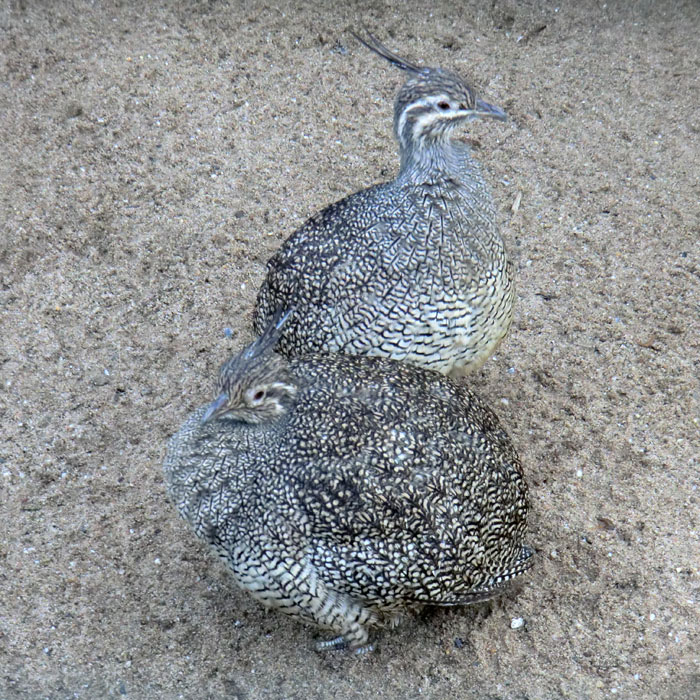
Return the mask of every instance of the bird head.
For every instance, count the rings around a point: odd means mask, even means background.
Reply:
[[[444,69],[419,66],[395,54],[368,32],[368,38],[364,39],[353,32],[354,37],[372,51],[410,75],[398,94],[395,102],[394,121],[395,134],[403,150],[411,150],[447,138],[458,124],[477,118],[492,118],[503,120],[507,118],[505,112],[477,97],[475,90],[458,75]]]
[[[240,352],[225,362],[220,369],[217,385],[217,397],[208,407],[201,420],[203,424],[216,420],[229,419],[251,424],[260,424],[278,418],[287,412],[298,390],[298,385],[290,371],[288,361],[274,351],[274,347],[281,334],[281,328],[291,314],[290,310],[285,315],[278,312],[261,336]]]

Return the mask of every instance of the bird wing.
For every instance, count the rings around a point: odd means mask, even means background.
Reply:
[[[410,261],[402,261],[402,265],[397,264],[397,257],[411,255],[403,247],[400,231],[407,224],[401,218],[401,206],[392,205],[391,197],[387,197],[386,186],[380,184],[352,195],[328,207],[312,217],[287,240],[268,262],[266,277],[259,292],[254,317],[255,330],[259,333],[268,324],[270,316],[280,308],[296,308],[297,313],[285,327],[285,335],[304,334],[303,324],[318,314],[338,314],[352,306],[349,302],[372,296],[371,285],[380,279],[387,283],[382,286],[392,288],[392,277],[397,277],[397,270],[406,268]],[[308,333],[309,350],[321,348],[317,330]]]

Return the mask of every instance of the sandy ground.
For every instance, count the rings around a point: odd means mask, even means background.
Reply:
[[[16,1],[0,9],[0,297],[2,325],[0,336],[0,699],[19,698],[448,698],[501,700],[547,698],[700,698],[699,256],[700,6],[697,2],[468,2],[396,3],[292,6],[269,3],[183,2],[159,9],[139,2],[83,3]],[[426,611],[396,630],[378,633],[378,651],[365,657],[312,651],[317,631],[262,609],[234,587],[225,569],[195,540],[166,498],[161,469],[166,441],[192,408],[209,400],[220,361],[250,338],[251,311],[267,258],[308,215],[346,194],[392,176],[398,164],[391,129],[392,102],[403,76],[359,46],[347,32],[362,20],[407,57],[456,70],[476,81],[485,98],[509,111],[508,123],[475,123],[470,132],[499,204],[505,238],[518,270],[518,314],[507,342],[471,383],[499,411],[526,463],[533,504],[529,541],[538,550],[537,565],[521,586],[497,601],[468,608]]]

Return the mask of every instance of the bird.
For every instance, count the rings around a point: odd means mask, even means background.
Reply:
[[[389,357],[459,378],[477,369],[495,352],[511,326],[515,296],[513,266],[500,235],[493,198],[468,144],[453,137],[458,126],[477,118],[507,119],[504,111],[478,98],[474,89],[457,74],[441,68],[423,67],[393,53],[368,31],[367,39],[352,34],[369,49],[409,75],[394,105],[394,134],[399,144],[400,166],[395,179],[354,193],[317,213],[288,238],[268,262],[266,273],[257,297],[252,326],[259,336],[279,307],[295,307],[295,314],[280,338],[279,351],[288,356],[320,352]]]
[[[517,453],[493,411],[462,383],[444,375],[386,358],[316,353],[289,359],[275,350],[285,318],[277,314],[261,336],[221,365],[214,401],[197,408],[170,440],[163,469],[170,497],[195,534],[223,558],[238,586],[265,605],[326,630],[333,638],[318,643],[317,649],[344,647],[360,652],[372,650],[371,629],[398,624],[408,613],[427,605],[456,606],[488,599],[502,592],[510,581],[531,568],[533,550],[524,543],[529,505],[527,485]]]

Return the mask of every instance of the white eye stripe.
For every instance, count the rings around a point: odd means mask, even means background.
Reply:
[[[297,387],[291,383],[279,382],[273,382],[269,387],[269,388],[282,391],[290,395],[291,396],[295,396],[297,392]]]
[[[402,112],[397,125],[397,134],[402,146],[406,147],[403,137],[405,125],[410,113],[417,109],[421,110],[425,110],[426,107],[432,109],[437,101],[444,99],[444,95],[438,98],[434,97],[427,97],[410,103]],[[413,137],[418,133],[414,125],[413,132]],[[421,122],[420,116],[417,121],[417,124]]]
[[[412,134],[414,141],[423,133],[429,131],[431,126],[436,122],[444,124],[446,123],[446,115],[443,113],[431,112],[420,116],[416,120],[413,127],[413,132]]]
[[[415,118],[415,122],[412,130],[412,137],[414,140],[434,122],[444,120],[448,114],[448,110],[439,108],[440,103],[446,103],[451,111],[460,111],[460,107],[454,105],[454,101],[446,94],[441,94],[422,98],[411,103],[404,108],[397,124],[397,134],[402,146],[405,147],[404,131],[409,115],[418,109],[426,112]],[[435,112],[435,106],[442,110],[439,112]],[[430,111],[424,111],[427,107]]]

